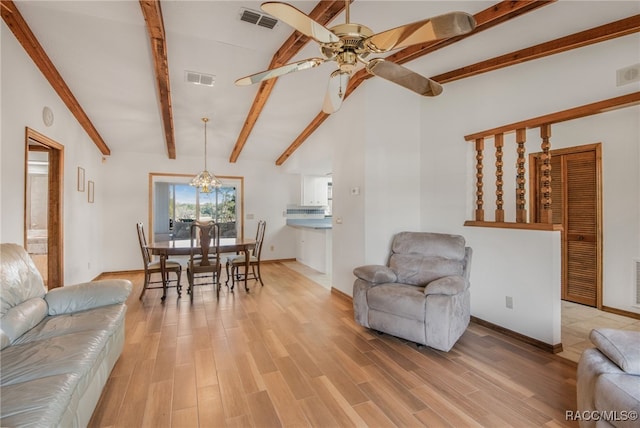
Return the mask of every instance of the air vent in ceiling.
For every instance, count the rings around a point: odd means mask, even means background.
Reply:
[[[630,66],[617,70],[616,74],[617,86],[621,86],[635,82],[640,81],[640,64],[636,64],[631,66]]]
[[[263,13],[257,11],[244,8],[240,8],[240,20],[243,21],[270,29],[273,29],[278,23],[277,19]]]
[[[215,76],[213,75],[198,72],[190,71],[185,71],[185,81],[189,83],[213,87],[215,83]]]

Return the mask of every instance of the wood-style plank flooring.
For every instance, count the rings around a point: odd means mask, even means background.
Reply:
[[[397,427],[432,426],[436,427],[577,426],[575,422],[565,421],[565,410],[576,410],[575,363],[473,324],[448,354],[364,329],[355,323],[350,300],[331,292],[281,263],[267,263],[262,268],[265,287],[250,281],[251,291],[237,290],[231,294],[224,286],[218,301],[210,287],[197,287],[192,304],[186,294],[178,300],[175,289],[170,289],[165,304],[160,301],[160,290],[148,290],[142,301],[138,300],[143,274],[113,274],[103,276],[128,278],[135,284],[128,302],[125,349],[111,374],[90,423],[90,427],[227,427],[340,427],[344,426]]]

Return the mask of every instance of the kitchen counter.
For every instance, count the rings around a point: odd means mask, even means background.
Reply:
[[[286,223],[289,226],[297,228],[314,229],[332,229],[332,217],[326,217],[322,219],[288,219]]]

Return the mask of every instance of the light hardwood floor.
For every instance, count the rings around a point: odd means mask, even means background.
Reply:
[[[177,298],[175,289],[171,289],[165,303],[160,303],[160,290],[150,290],[138,301],[143,274],[115,275],[133,280],[134,290],[128,301],[125,349],[111,374],[91,421],[90,427],[169,427],[252,427],[326,427],[359,426],[384,427],[440,426],[444,427],[481,426],[491,427],[578,426],[575,422],[565,421],[565,411],[576,409],[575,363],[509,338],[473,323],[449,354],[422,347],[385,335],[379,335],[354,324],[351,302],[280,263],[263,264],[264,287],[252,283],[250,294],[241,289],[230,294],[224,287],[218,301],[210,288],[197,287],[192,304],[188,297]]]
[[[616,328],[629,330],[640,331],[640,320],[599,310],[595,308],[562,300],[561,319],[561,332],[563,351],[557,354],[562,357],[578,363],[581,354],[584,350],[594,346],[589,339],[589,332],[595,328]],[[327,288],[331,288],[331,277],[295,261],[285,262],[286,266],[302,274],[313,281],[318,283]]]

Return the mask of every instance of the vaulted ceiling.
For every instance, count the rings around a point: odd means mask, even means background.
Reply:
[[[318,56],[318,45],[280,21],[272,30],[239,20],[242,10],[260,11],[259,1],[2,1],[2,17],[104,156],[116,152],[164,153],[170,158],[202,155],[202,117],[209,117],[209,153],[236,163],[248,158],[283,164],[328,117],[321,109],[328,77],[335,67],[328,64],[247,87],[237,87],[233,83],[237,78],[293,61]],[[474,14],[478,28],[468,35],[393,51],[386,58],[443,84],[445,96],[447,82],[638,32],[640,28],[640,1],[501,1],[355,1],[351,4],[351,21],[365,24],[375,32],[456,10]],[[328,27],[344,22],[344,0],[314,2],[306,1],[288,2]],[[352,76],[345,100],[373,77],[361,69]],[[214,77],[214,86],[196,85],[187,81],[187,71]],[[389,91],[406,90],[389,82]],[[638,58],[630,58],[630,66]]]

